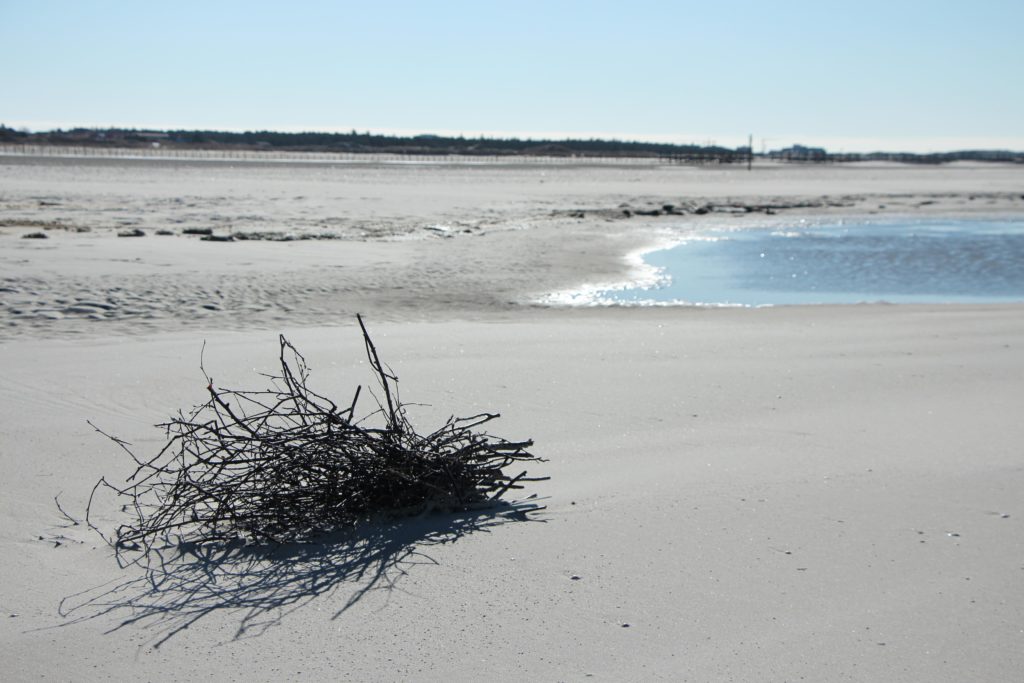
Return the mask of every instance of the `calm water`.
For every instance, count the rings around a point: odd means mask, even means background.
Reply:
[[[935,220],[928,222],[880,223],[711,232],[699,239],[646,255],[644,260],[671,279],[663,287],[603,293],[603,297],[623,303],[668,302],[757,305],[885,301],[895,303],[1024,301],[1024,219],[993,221],[967,220]]]

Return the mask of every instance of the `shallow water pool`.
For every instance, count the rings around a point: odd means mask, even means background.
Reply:
[[[644,261],[660,271],[659,286],[601,292],[600,299],[616,303],[639,304],[683,303],[713,305],[747,305],[852,303],[882,301],[894,303],[962,303],[1024,301],[1024,218],[1009,220],[941,220],[803,225],[775,229],[715,230],[670,248],[645,254]]]

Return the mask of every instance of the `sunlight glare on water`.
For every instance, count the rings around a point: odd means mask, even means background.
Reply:
[[[780,229],[722,230],[645,256],[643,260],[663,274],[661,286],[603,292],[602,299],[619,304],[654,305],[667,303],[752,306],[782,304],[849,303],[880,301],[895,303],[955,303],[1024,301],[1024,220],[936,220],[791,227]]]

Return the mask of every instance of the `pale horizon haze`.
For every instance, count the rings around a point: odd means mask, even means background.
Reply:
[[[36,130],[75,126],[229,130],[336,131],[539,138],[609,138],[739,146],[752,134],[756,151],[798,144],[824,146],[833,151],[946,151],[958,149],[1024,149],[1024,91],[1019,84],[1024,58],[1024,3],[983,0],[968,5],[949,1],[832,3],[812,2],[524,2],[357,3],[317,1],[284,3],[227,1],[214,3],[38,2],[0,0],[0,63],[6,78],[0,97],[0,124]]]

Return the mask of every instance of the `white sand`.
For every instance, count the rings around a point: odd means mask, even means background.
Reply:
[[[628,275],[621,254],[670,230],[693,230],[698,217],[619,221],[546,217],[553,210],[704,197],[838,196],[863,192],[850,213],[893,200],[951,211],[1013,211],[1024,168],[767,169],[760,181],[732,170],[666,169],[625,188],[634,169],[561,170],[563,188],[551,193],[524,185],[523,170],[397,170],[385,180],[339,179],[336,192],[356,194],[369,186],[412,216],[424,195],[471,224],[488,210],[502,211],[500,223],[453,239],[207,244],[182,237],[119,239],[101,230],[22,241],[13,225],[0,240],[4,291],[0,441],[1,673],[6,680],[48,679],[247,680],[458,680],[538,678],[544,680],[1014,680],[1024,668],[1024,420],[1024,305],[798,307],[754,310],[554,310],[523,305],[545,289]],[[362,545],[321,544],[290,561],[252,567],[241,585],[223,576],[214,587],[182,568],[172,574],[199,592],[149,591],[88,530],[63,526],[52,496],[77,514],[97,477],[128,472],[127,458],[84,423],[87,418],[150,453],[162,443],[152,424],[202,399],[199,352],[219,385],[252,386],[275,363],[275,332],[286,331],[311,362],[314,386],[345,397],[365,377],[358,334],[349,316],[357,309],[368,315],[381,352],[400,375],[406,400],[430,402],[413,415],[425,425],[454,413],[500,410],[496,434],[534,438],[551,481],[531,487],[549,506],[534,522],[485,517],[454,543],[433,542],[459,525],[452,517],[432,517],[364,535]],[[144,217],[154,192],[176,195],[163,166],[102,183],[78,168],[0,163],[4,216],[42,195],[82,205],[75,222],[133,195]],[[233,176],[221,186],[184,180],[179,192],[229,196]],[[105,296],[95,318],[66,310],[78,296]],[[247,178],[263,190],[291,181],[278,170]],[[388,234],[417,234],[402,217],[388,222]],[[100,523],[117,524],[117,510],[107,508]],[[369,204],[358,204],[349,217],[358,224]],[[60,316],[32,315],[43,304]]]

